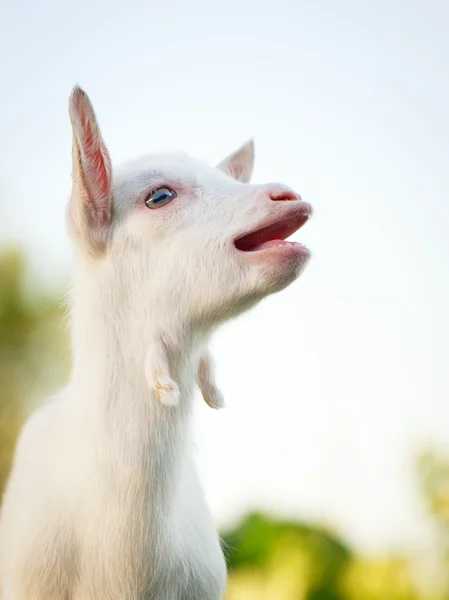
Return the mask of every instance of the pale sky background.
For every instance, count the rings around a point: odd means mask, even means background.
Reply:
[[[22,2],[3,2],[0,13],[0,173],[2,241],[23,239],[40,268],[39,279],[69,272],[71,253],[64,227],[65,202],[70,188],[71,134],[66,103],[73,84],[78,81],[91,96],[114,162],[159,149],[181,148],[214,164],[253,134],[256,144],[255,182],[282,181],[296,188],[315,209],[314,219],[293,237],[310,246],[314,256],[303,277],[282,294],[268,299],[254,311],[219,332],[214,343],[219,380],[229,407],[217,414],[198,402],[198,460],[209,500],[218,524],[227,524],[249,508],[259,507],[302,518],[313,518],[333,525],[348,539],[366,550],[414,546],[421,535],[422,515],[412,471],[414,454],[424,443],[449,448],[449,3],[442,1],[296,1],[158,2],[131,0],[126,2],[30,0]]]

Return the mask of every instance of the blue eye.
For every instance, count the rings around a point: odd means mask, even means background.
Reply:
[[[170,188],[166,187],[161,187],[152,191],[146,200],[145,203],[148,208],[153,209],[161,207],[167,204],[177,196],[176,192]]]

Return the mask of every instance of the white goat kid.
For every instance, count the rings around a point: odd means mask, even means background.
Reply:
[[[208,339],[216,326],[252,307],[267,295],[280,291],[295,280],[310,256],[305,247],[284,240],[303,225],[312,212],[309,205],[283,184],[249,185],[255,155],[251,141],[214,168],[184,155],[151,155],[114,171],[88,96],[76,86],[68,103],[73,130],[73,185],[68,214],[69,231],[76,247],[72,318],[73,371],[66,389],[30,417],[21,434],[2,509],[0,529],[1,600],[220,600],[226,587],[226,567],[219,541],[193,464],[189,422],[196,383],[208,404],[217,409],[224,403],[214,382],[212,362],[207,350]]]

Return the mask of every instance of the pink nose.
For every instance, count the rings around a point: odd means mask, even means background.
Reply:
[[[301,197],[293,191],[284,188],[280,188],[276,189],[274,188],[269,190],[268,194],[272,201],[300,201]]]

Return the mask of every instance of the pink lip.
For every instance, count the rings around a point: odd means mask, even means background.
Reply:
[[[302,227],[310,217],[312,213],[312,209],[310,205],[302,201],[294,202],[295,206],[290,206],[294,203],[290,202],[289,210],[265,223],[261,224],[254,230],[237,238],[234,242],[235,247],[242,252],[257,252],[278,249],[290,250],[300,254],[309,252],[304,246],[295,242],[287,242],[286,239]]]

